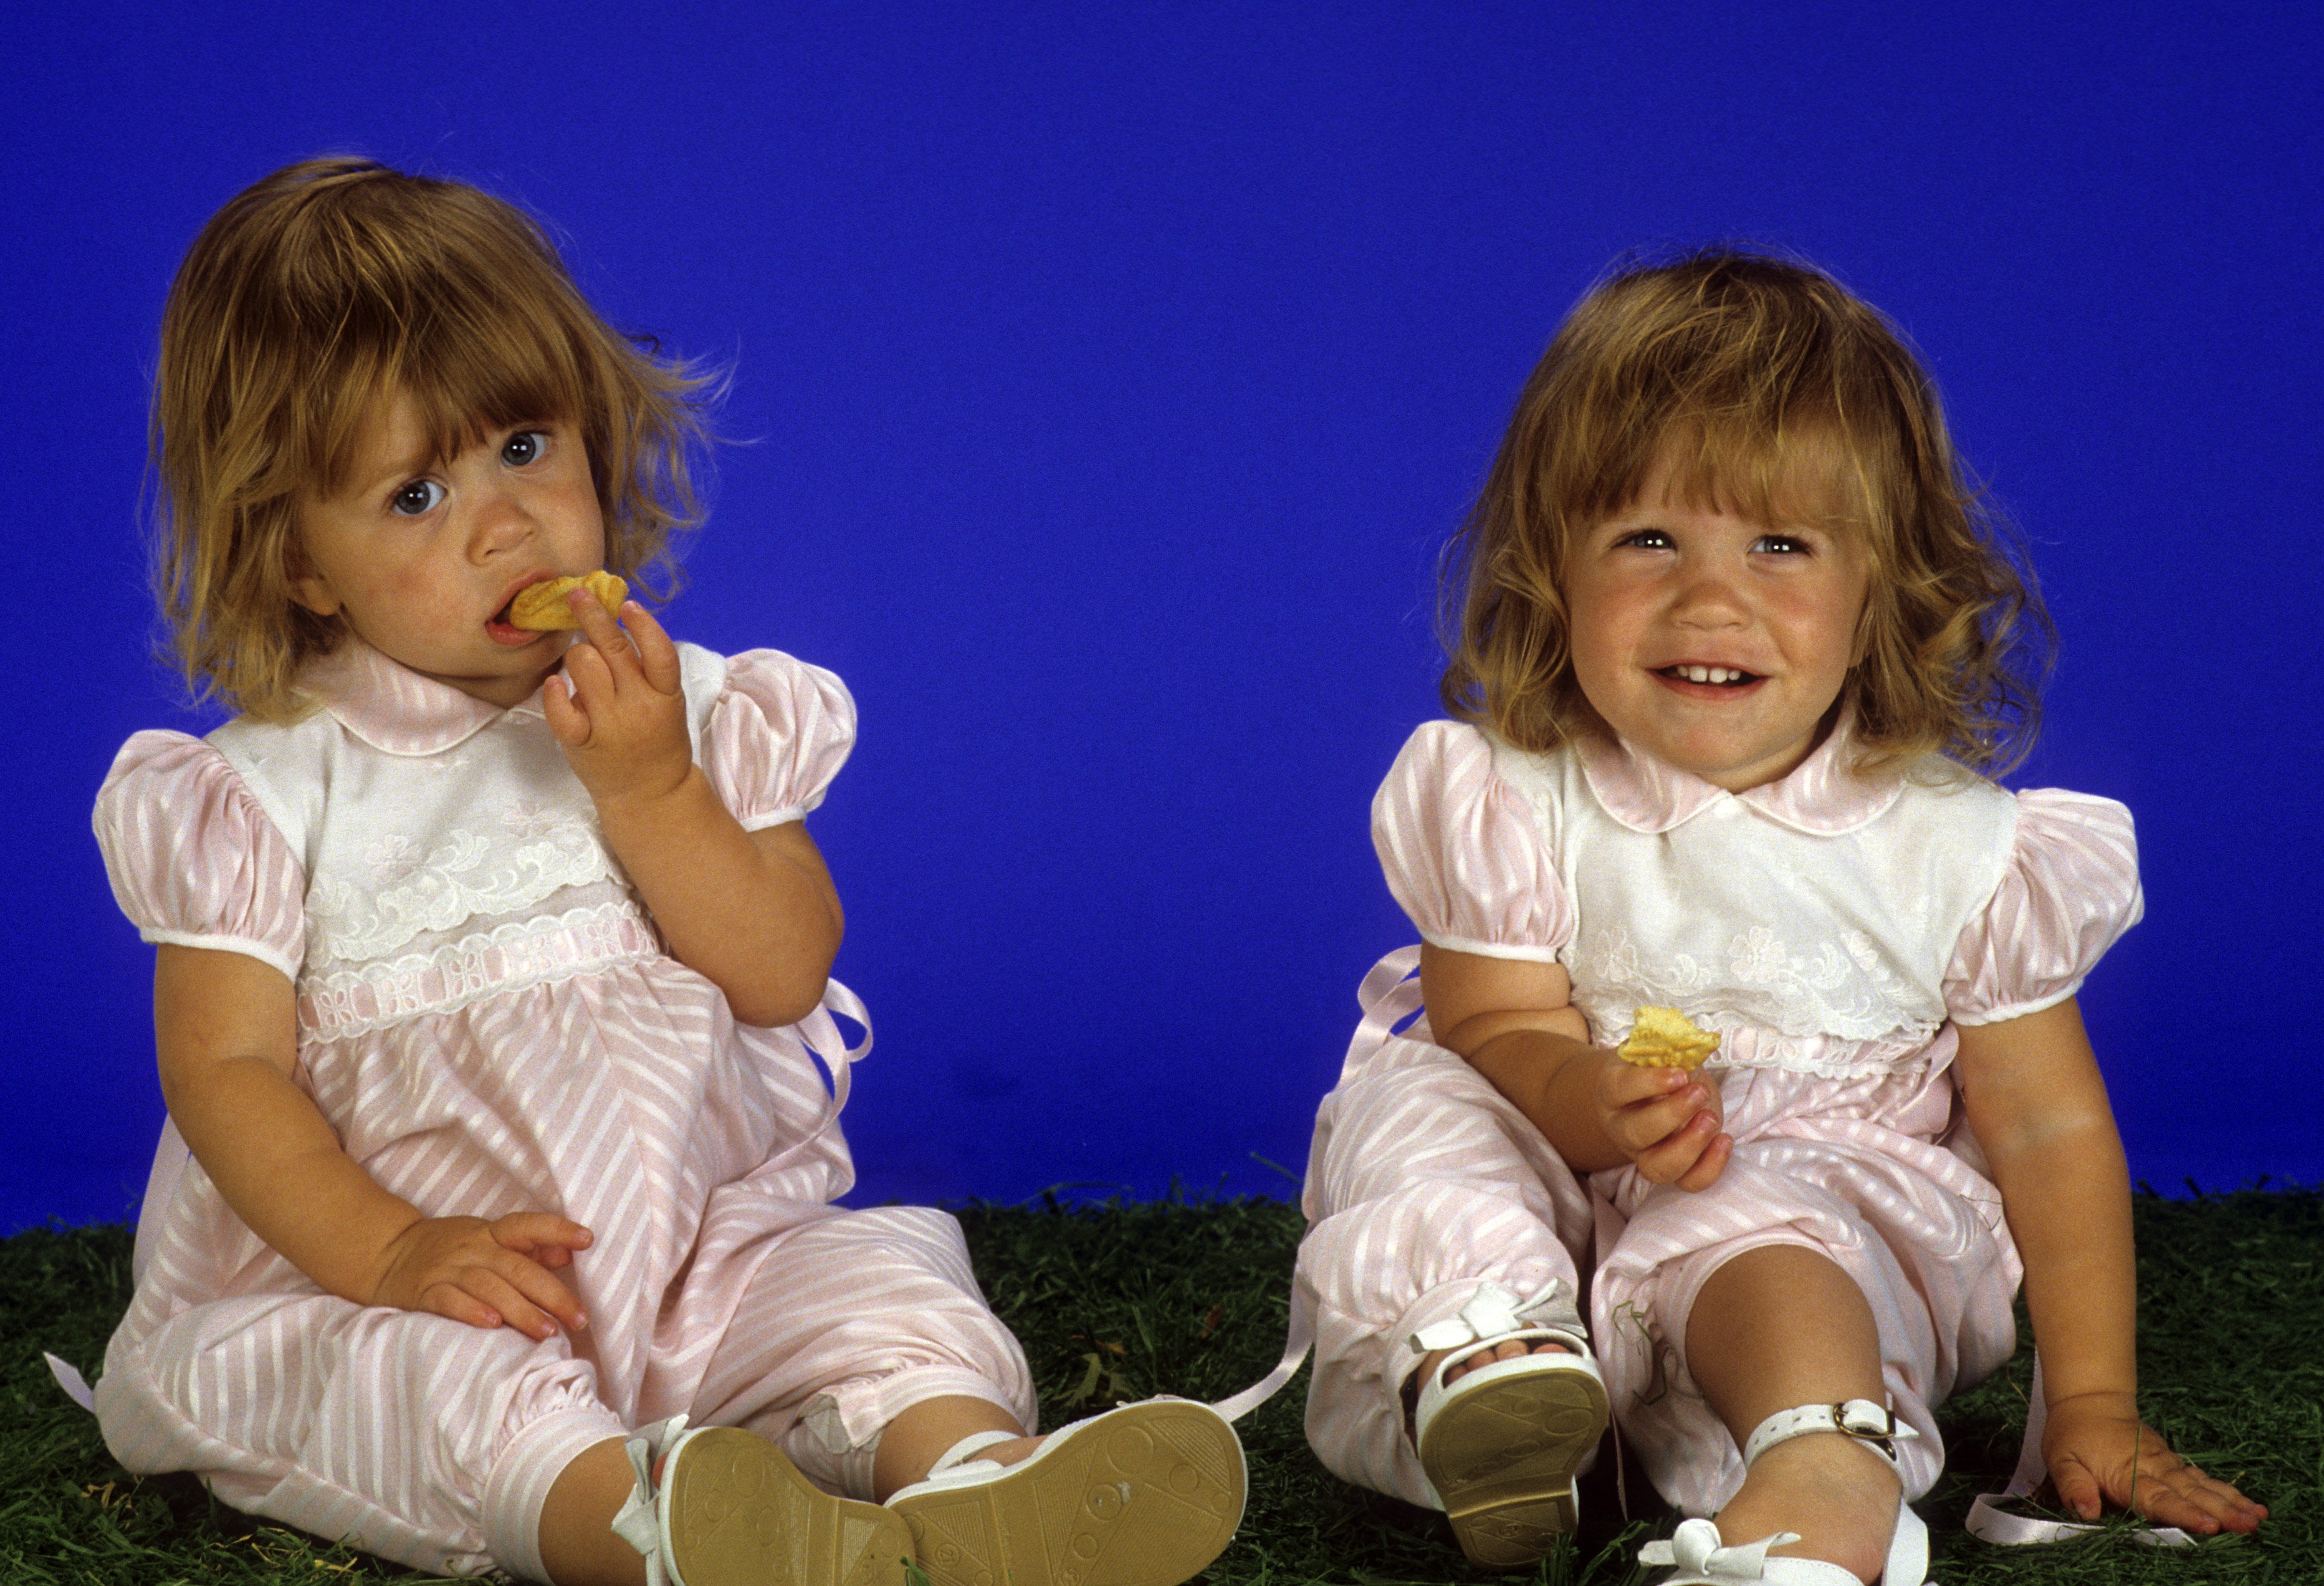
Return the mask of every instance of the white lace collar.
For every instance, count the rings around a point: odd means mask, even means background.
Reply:
[[[1859,829],[1889,809],[1901,793],[1904,778],[1892,771],[1864,777],[1852,774],[1854,712],[1849,705],[1822,744],[1784,778],[1736,794],[1667,763],[1625,741],[1591,734],[1575,740],[1575,752],[1591,792],[1609,815],[1624,825],[1646,834],[1672,830],[1722,800],[1734,799],[1784,825],[1810,834],[1836,835]]]
[[[543,714],[538,695],[504,711],[447,684],[409,669],[351,634],[335,651],[309,664],[300,674],[298,686],[357,738],[386,752],[404,756],[428,756],[450,749],[505,715],[539,717]]]

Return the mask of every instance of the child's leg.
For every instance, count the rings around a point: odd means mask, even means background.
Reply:
[[[689,1401],[665,1406],[690,1414],[696,1425],[742,1425],[777,1443],[798,1468],[828,1490],[872,1500],[926,1473],[927,1464],[973,1431],[1029,1429],[1037,1413],[1031,1379],[1019,1344],[985,1305],[955,1221],[927,1207],[884,1207],[832,1214],[772,1237],[714,1346]],[[885,1452],[887,1434],[900,1427],[899,1452]]]
[[[1886,1397],[1880,1340],[1870,1307],[1854,1280],[1825,1255],[1796,1245],[1779,1244],[1748,1249],[1714,1271],[1698,1292],[1686,1324],[1686,1360],[1693,1379],[1739,1447],[1767,1416],[1796,1406]],[[1740,1489],[1715,1517],[1729,1545],[1746,1544],[1776,1531],[1797,1532],[1800,1542],[1772,1550],[1833,1562],[1868,1581],[1881,1571],[1896,1518],[1901,1485],[1895,1468],[1874,1449],[1843,1434],[1803,1435],[1768,1449],[1749,1468]]]
[[[132,1343],[117,1340],[97,1392],[108,1445],[134,1471],[192,1471],[231,1506],[434,1574],[475,1574],[497,1565],[539,1579],[532,1526],[543,1493],[577,1453],[622,1434],[622,1419],[596,1398],[595,1368],[575,1357],[562,1334],[540,1344],[510,1329],[482,1330],[429,1314],[356,1306],[329,1296],[250,1296],[194,1308]]]
[[[959,1469],[899,1498],[890,1514],[909,1527],[919,1565],[937,1586],[1011,1580],[1031,1586],[1095,1578],[1125,1586],[1173,1586],[1198,1572],[1231,1538],[1243,1505],[1243,1462],[1233,1432],[1204,1406],[1151,1402],[1116,1411],[1072,1435],[1022,1436],[1035,1420],[1029,1376],[1017,1342],[983,1305],[954,1220],[932,1209],[889,1207],[824,1217],[772,1240],[711,1360],[692,1408],[698,1419],[745,1426],[774,1440],[801,1471],[829,1490],[886,1499],[916,1484],[948,1452]]]
[[[613,1531],[612,1521],[632,1494],[635,1481],[620,1436],[590,1446],[564,1467],[543,1502],[539,1526],[539,1552],[549,1581],[556,1586],[641,1586],[647,1579],[645,1557]]]
[[[1369,1069],[1326,1098],[1311,1160],[1307,1207],[1314,1226],[1301,1247],[1297,1279],[1314,1306],[1317,1352],[1305,1425],[1321,1461],[1342,1478],[1427,1506],[1433,1498],[1411,1439],[1406,1392],[1425,1364],[1409,1342],[1418,1331],[1457,1315],[1488,1279],[1526,1299],[1558,1280],[1570,1299],[1578,1277],[1575,1252],[1587,1249],[1591,1223],[1587,1194],[1538,1131],[1454,1053],[1422,1042],[1393,1041]]]

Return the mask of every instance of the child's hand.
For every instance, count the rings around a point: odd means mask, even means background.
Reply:
[[[560,1217],[537,1213],[515,1213],[488,1222],[475,1217],[423,1218],[406,1228],[387,1248],[385,1268],[371,1296],[372,1305],[432,1313],[484,1329],[508,1325],[537,1340],[548,1339],[560,1323],[570,1332],[586,1327],[586,1315],[569,1288],[549,1271],[570,1265],[574,1251],[586,1247],[594,1238],[586,1228]]]
[[[1716,1181],[1732,1152],[1732,1138],[1720,1131],[1723,1114],[1718,1086],[1683,1069],[1640,1067],[1623,1062],[1609,1052],[1600,1067],[1595,1098],[1605,1136],[1634,1161],[1646,1180],[1698,1192]]]
[[[2050,1406],[2043,1437],[2043,1456],[2062,1508],[2085,1520],[2096,1520],[2107,1501],[2128,1508],[2158,1524],[2176,1526],[2200,1535],[2213,1535],[2222,1529],[2249,1534],[2268,1515],[2265,1508],[2246,1498],[2232,1485],[2210,1477],[2176,1455],[2158,1434],[2140,1421],[2131,1395],[2108,1393],[2080,1395]]]
[[[544,713],[571,766],[597,804],[650,801],[674,789],[685,780],[693,764],[677,648],[653,617],[634,601],[624,604],[619,626],[585,589],[576,589],[568,596],[585,637],[565,653],[565,677],[550,677],[542,688]]]

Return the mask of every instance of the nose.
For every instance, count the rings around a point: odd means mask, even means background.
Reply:
[[[526,543],[538,530],[538,523],[520,493],[496,482],[470,491],[469,554],[479,563]]]
[[[1739,626],[1748,621],[1749,608],[1736,570],[1720,562],[1707,562],[1692,567],[1681,585],[1672,608],[1672,618],[1682,626],[1705,630]]]

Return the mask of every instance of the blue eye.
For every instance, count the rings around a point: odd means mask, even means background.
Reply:
[[[1812,548],[1803,539],[1794,536],[1784,534],[1769,534],[1760,538],[1754,545],[1755,549],[1787,554],[1812,554]]]
[[[510,437],[502,448],[501,458],[504,465],[513,467],[524,467],[535,461],[544,453],[548,439],[547,433],[540,431],[522,431]]]
[[[444,500],[447,493],[440,484],[429,480],[415,479],[400,487],[390,500],[389,510],[396,515],[420,516],[432,510]]]

